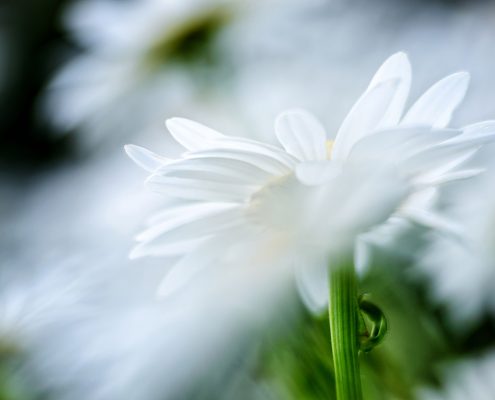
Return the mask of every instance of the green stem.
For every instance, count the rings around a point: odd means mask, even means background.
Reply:
[[[337,400],[362,400],[362,394],[359,367],[358,350],[359,346],[358,329],[358,310],[356,277],[352,264],[339,268],[330,270],[329,317],[330,323],[331,341],[334,364],[334,369],[336,385]]]

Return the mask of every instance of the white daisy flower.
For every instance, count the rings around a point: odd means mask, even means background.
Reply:
[[[294,265],[304,300],[314,311],[325,307],[327,300],[327,266],[352,252],[358,235],[398,218],[406,218],[422,224],[444,227],[448,225],[427,210],[438,184],[472,175],[479,171],[457,170],[457,166],[480,146],[495,136],[495,122],[485,122],[458,129],[446,129],[453,112],[464,96],[470,76],[463,72],[451,75],[436,83],[404,113],[411,80],[410,62],[404,53],[396,53],[383,64],[364,93],[352,108],[332,141],[316,118],[303,110],[291,110],[280,115],[275,122],[276,136],[282,148],[239,137],[230,137],[192,121],[176,118],[167,121],[167,126],[173,137],[187,150],[179,160],[168,160],[140,147],[128,145],[126,151],[137,164],[151,172],[146,182],[151,189],[182,201],[170,205],[152,220],[152,226],[138,236],[139,245],[134,249],[132,256],[177,256],[182,257],[164,280],[159,290],[162,295],[169,294],[201,269],[218,262],[224,252],[234,243],[249,242],[241,256],[255,263],[275,264],[281,261]]]

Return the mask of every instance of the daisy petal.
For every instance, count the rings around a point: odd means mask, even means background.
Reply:
[[[428,178],[420,178],[415,182],[421,185],[427,185],[436,186],[444,184],[461,180],[468,179],[475,177],[485,172],[485,169],[468,169],[447,173],[433,177],[428,176]]]
[[[217,147],[221,148],[246,151],[259,153],[275,159],[288,168],[293,168],[297,162],[296,158],[293,157],[278,147],[246,138],[236,137],[227,137],[220,139],[216,142]]]
[[[366,235],[361,235],[357,237],[354,252],[354,262],[356,271],[359,276],[363,276],[368,270],[371,263],[372,258],[370,248],[370,243],[366,239]]]
[[[170,160],[154,153],[149,150],[139,146],[135,145],[125,145],[124,148],[127,154],[137,165],[146,170],[150,172],[154,172],[157,169],[170,162]]]
[[[402,124],[428,125],[439,128],[444,127],[448,124],[454,111],[463,99],[467,90],[469,83],[469,74],[466,72],[459,72],[446,77],[435,84],[420,97],[413,105],[402,120]]]
[[[422,151],[417,152],[407,159],[403,160],[404,171],[411,174],[422,175],[421,179],[438,177],[456,167],[469,158],[484,144],[495,141],[495,134],[482,134],[480,135],[472,135],[468,137],[457,137]]]
[[[212,129],[194,121],[183,118],[171,118],[166,121],[166,126],[176,141],[190,151],[194,151],[212,148],[212,143],[216,140],[225,137],[224,135]]]
[[[160,216],[160,220],[147,230],[139,234],[136,238],[137,241],[150,241],[167,233],[173,232],[177,232],[181,227],[190,225],[200,220],[205,220],[206,218],[217,217],[220,215],[225,219],[226,213],[231,219],[238,214],[239,205],[231,203],[211,203],[196,203],[185,205],[177,206],[167,210],[167,213]],[[191,237],[199,233],[200,236],[205,235],[197,230],[191,233]]]
[[[157,296],[161,298],[172,295],[182,288],[196,275],[206,267],[203,259],[193,263],[189,259],[190,257],[186,256],[173,266],[162,281],[157,290]],[[193,251],[193,256],[195,256]]]
[[[445,141],[442,145],[446,146],[450,145],[458,148],[455,155],[445,162],[439,164],[434,168],[426,172],[419,177],[418,182],[429,182],[443,179],[442,176],[460,165],[473,156],[481,145],[495,141],[494,132],[495,134],[495,121],[484,121],[482,122],[463,127],[462,134]]]
[[[311,312],[316,315],[320,314],[326,309],[328,302],[329,287],[328,284],[328,267],[325,262],[320,265],[311,265],[297,266],[295,269],[296,284],[302,300]]]
[[[461,135],[462,131],[453,129],[433,129],[429,127],[398,127],[400,128],[381,130],[365,137],[356,143],[349,155],[349,159],[364,160],[371,156],[377,159],[397,160],[400,161],[420,151],[425,150],[455,137]]]
[[[206,179],[216,181],[256,185],[260,185],[266,182],[272,175],[251,164],[237,160],[222,158],[200,158],[198,159],[186,159],[171,163],[155,171],[158,175],[167,176],[184,177],[188,175],[199,177],[202,176]]]
[[[175,220],[165,221],[159,225],[151,228],[140,235],[140,239],[143,240],[143,246],[162,249],[167,247],[176,243],[180,243],[186,240],[195,239],[201,239],[214,234],[217,235],[226,230],[231,229],[237,226],[241,223],[241,216],[240,207],[227,209],[201,215],[197,214],[197,218],[195,219],[185,215]]]
[[[353,107],[342,124],[337,134],[333,147],[332,154],[334,159],[342,160],[346,159],[355,143],[367,135],[380,128],[380,124],[388,110],[395,95],[400,82],[399,80],[394,79],[388,81],[382,82],[375,86],[371,89],[366,91]]]
[[[188,200],[213,201],[216,202],[242,202],[252,194],[258,187],[238,184],[222,183],[212,181],[208,181],[200,178],[186,178],[168,177],[157,174],[153,174],[146,180],[145,184],[152,190],[172,197],[176,197]]]
[[[197,238],[193,239],[190,239],[179,242],[169,243],[165,246],[155,247],[157,246],[152,246],[145,242],[141,243],[134,247],[132,251],[129,256],[130,259],[135,259],[146,256],[154,256],[173,257],[182,256],[188,253],[193,250],[199,245],[204,242],[205,238]]]
[[[376,73],[369,86],[369,90],[371,89],[380,83],[392,79],[399,79],[400,83],[397,88],[397,90],[388,110],[381,123],[382,128],[396,125],[402,116],[411,85],[411,68],[409,60],[407,56],[404,52],[398,52],[388,58],[382,65]]]
[[[178,261],[167,274],[158,287],[157,294],[158,297],[165,297],[173,294],[178,290],[182,288],[201,271],[210,267],[217,253],[220,249],[219,247],[222,241],[211,239],[205,241],[193,251],[188,254]]]
[[[288,167],[275,158],[262,154],[246,150],[216,148],[199,152],[189,153],[185,155],[186,158],[193,159],[206,158],[204,159],[215,158],[220,158],[236,160],[245,162],[261,169],[271,174],[278,175],[283,175],[291,172],[291,168]]]
[[[326,136],[324,128],[314,116],[303,110],[290,110],[284,112],[277,117],[275,124],[275,130],[277,138],[287,152],[302,161],[317,161],[326,159]]]
[[[495,134],[495,121],[491,120],[488,120],[466,126],[463,129],[461,135],[449,141],[450,142],[476,142],[483,144],[492,141],[492,139]]]
[[[401,216],[419,225],[448,234],[456,238],[461,238],[463,234],[463,230],[461,226],[457,224],[453,221],[447,219],[437,214],[430,211],[419,209],[413,209],[405,208],[398,214]]]

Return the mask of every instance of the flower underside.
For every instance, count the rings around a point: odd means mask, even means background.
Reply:
[[[317,119],[304,110],[288,110],[276,119],[275,131],[280,147],[244,138],[226,136],[195,122],[179,118],[168,119],[167,126],[172,135],[187,150],[179,160],[169,160],[137,146],[127,146],[126,150],[136,163],[151,172],[146,184],[157,192],[183,200],[182,204],[175,203],[153,219],[152,227],[137,237],[140,242],[132,256],[154,255],[183,257],[165,280],[161,293],[169,293],[169,280],[187,281],[194,273],[195,254],[205,252],[218,263],[222,260],[221,240],[223,247],[244,241],[258,243],[265,253],[267,243],[276,243],[273,262],[280,256],[292,263],[310,295],[304,296],[320,306],[326,303],[326,281],[315,264],[326,270],[328,256],[352,249],[363,233],[403,218],[429,227],[452,230],[452,225],[431,212],[437,188],[443,183],[474,176],[481,171],[463,169],[462,165],[479,147],[493,139],[495,132],[495,121],[486,121],[458,129],[446,128],[452,114],[464,96],[470,77],[465,73],[453,74],[436,83],[405,113],[404,108],[409,90],[411,75],[408,59],[402,52],[389,58],[376,73],[369,86],[344,120],[334,140],[327,137],[326,131]],[[324,293],[324,300],[318,299],[320,292]]]

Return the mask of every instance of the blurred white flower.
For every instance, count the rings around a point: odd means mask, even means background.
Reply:
[[[83,48],[84,52],[69,62],[54,79],[47,93],[45,104],[47,116],[63,131],[81,127],[88,142],[97,141],[107,136],[124,135],[131,132],[152,130],[156,127],[148,122],[154,121],[170,107],[177,111],[185,103],[190,104],[198,93],[199,80],[208,71],[209,63],[216,62],[212,43],[217,33],[230,17],[232,0],[206,0],[168,1],[152,0],[120,2],[111,0],[78,1],[65,15],[66,23],[75,40]],[[125,118],[132,111],[133,118]]]
[[[424,225],[445,228],[450,226],[430,212],[429,207],[437,186],[444,182],[476,175],[478,170],[453,170],[474,151],[495,136],[495,123],[487,122],[471,125],[459,130],[445,128],[453,112],[464,96],[469,78],[465,72],[448,76],[433,86],[402,116],[411,81],[410,65],[406,55],[398,52],[384,63],[342,124],[334,142],[330,142],[324,129],[316,119],[305,111],[295,110],[283,113],[276,121],[275,131],[282,148],[243,138],[226,136],[192,121],[176,118],[166,121],[172,135],[187,151],[180,160],[169,160],[137,146],[127,146],[126,150],[137,164],[151,172],[146,185],[159,192],[182,201],[174,203],[152,219],[150,228],[138,236],[140,243],[132,252],[133,257],[148,255],[183,256],[166,277],[159,290],[162,295],[170,294],[201,270],[213,268],[235,243],[245,243],[245,250],[238,251],[244,262],[249,259],[252,264],[289,264],[295,267],[304,300],[313,310],[324,308],[327,297],[327,263],[333,258],[334,262],[351,253],[357,236],[392,219],[405,218]]]
[[[50,362],[50,357],[46,358],[46,352],[49,348],[53,357],[57,354],[56,344],[69,326],[87,315],[87,306],[83,300],[86,295],[82,278],[74,273],[73,265],[75,260],[68,260],[50,265],[50,268],[34,268],[9,259],[2,266],[0,273],[0,368],[2,372],[1,389],[3,394],[6,387],[19,394],[20,398],[37,398],[43,390],[45,378],[43,367]],[[45,356],[40,360],[42,352]],[[12,394],[17,399],[16,395]]]
[[[485,313],[495,315],[495,189],[493,185],[494,173],[493,170],[486,172],[483,176],[468,184],[458,184],[449,188],[448,202],[445,208],[445,214],[459,225],[462,242],[452,237],[435,235],[432,239],[425,255],[419,265],[419,271],[427,276],[431,282],[431,296],[436,302],[446,305],[450,321],[460,328],[465,329],[475,322]]]
[[[480,356],[449,363],[443,366],[442,370],[441,379],[442,389],[423,389],[418,392],[420,400],[459,400],[463,399],[492,400],[495,392],[495,350],[488,351]]]
[[[61,266],[46,270],[27,273],[23,273],[4,266],[0,275],[0,344],[11,345],[16,349],[23,351],[27,350],[39,336],[41,330],[54,321],[67,320],[70,315],[74,317],[78,312],[82,312],[80,300],[82,296],[80,281],[71,274],[69,269]]]

